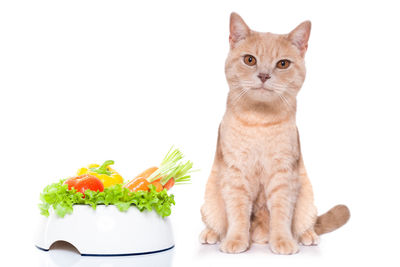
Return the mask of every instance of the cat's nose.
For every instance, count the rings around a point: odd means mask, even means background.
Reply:
[[[259,73],[257,77],[260,78],[260,79],[263,83],[267,80],[271,78],[271,76],[269,74],[265,73]]]

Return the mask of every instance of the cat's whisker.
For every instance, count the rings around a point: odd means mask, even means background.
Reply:
[[[237,95],[233,101],[234,105],[236,105],[243,96],[245,94],[249,91],[249,88],[245,89],[247,88],[243,87],[242,88],[238,96]]]
[[[243,94],[244,94],[245,90],[243,89],[242,89],[239,94],[235,97],[234,102],[235,104],[237,100],[240,99]]]
[[[283,95],[285,93],[289,94],[291,96],[295,97],[298,91],[296,87],[292,85],[289,84],[284,86],[275,84],[270,84],[270,88],[275,92],[278,94]]]
[[[291,110],[295,110],[295,109],[289,102],[285,96],[281,94],[278,94],[281,100],[286,104],[287,104],[287,105]]]
[[[251,88],[244,88],[239,96],[234,102],[234,104],[237,104],[240,100],[250,89]]]

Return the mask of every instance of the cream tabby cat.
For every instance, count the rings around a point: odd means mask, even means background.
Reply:
[[[226,77],[230,88],[226,112],[220,125],[215,160],[206,188],[205,202],[201,210],[203,220],[206,226],[200,236],[201,243],[212,244],[221,241],[220,250],[229,253],[239,253],[248,249],[251,241],[261,243],[269,242],[272,252],[282,254],[292,254],[298,252],[298,242],[305,245],[314,245],[318,243],[318,235],[332,231],[346,223],[350,215],[348,208],[342,205],[336,206],[327,213],[319,217],[313,202],[313,191],[303,163],[296,124],[296,96],[302,85],[306,74],[304,58],[307,49],[311,26],[310,21],[305,21],[290,33],[282,35],[252,31],[237,13],[232,13],[230,20],[230,50],[225,67]]]

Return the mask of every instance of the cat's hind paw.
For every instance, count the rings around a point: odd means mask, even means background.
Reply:
[[[319,236],[315,233],[314,229],[310,229],[306,231],[300,236],[299,240],[302,245],[310,246],[313,245],[318,245],[319,243]]]

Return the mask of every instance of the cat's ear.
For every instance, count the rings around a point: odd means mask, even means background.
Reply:
[[[241,40],[246,38],[250,33],[250,29],[246,24],[242,18],[236,13],[232,12],[230,16],[230,34],[229,38],[230,46],[233,48],[235,44]]]
[[[310,34],[311,28],[311,22],[309,21],[304,21],[299,25],[292,31],[288,35],[291,42],[300,50],[301,56],[305,57],[304,56],[307,50],[308,46],[308,42]]]

